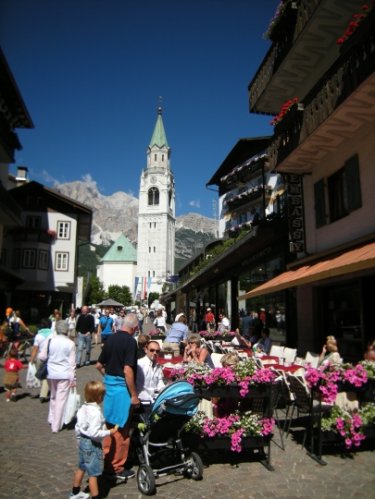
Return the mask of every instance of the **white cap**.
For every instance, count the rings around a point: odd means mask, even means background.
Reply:
[[[181,313],[177,314],[175,318],[175,322],[178,322],[179,320],[182,316],[186,317],[185,314],[186,313]]]

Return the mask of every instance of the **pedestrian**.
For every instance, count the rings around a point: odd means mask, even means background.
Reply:
[[[51,328],[51,323],[50,319],[42,318],[40,324],[40,328],[37,333],[34,339],[34,342],[29,361],[31,363],[36,363],[36,369],[38,370],[42,363],[42,361],[38,358],[38,354],[43,351],[44,347],[46,341],[51,338],[52,333]],[[41,403],[47,402],[49,400],[48,396],[49,390],[47,379],[43,379],[41,382],[41,386],[40,390],[39,397]]]
[[[8,402],[11,400],[16,402],[16,390],[20,387],[19,382],[19,371],[25,367],[22,363],[18,358],[18,353],[16,349],[11,349],[4,364],[4,368],[5,372],[3,380],[6,391],[6,401]]]
[[[130,441],[129,432],[132,409],[139,406],[140,402],[137,395],[135,382],[137,366],[137,342],[133,336],[138,329],[138,320],[135,313],[130,313],[125,316],[121,327],[116,334],[110,335],[104,344],[97,362],[96,367],[104,377],[105,392],[104,403],[104,416],[108,427],[112,429],[115,425],[119,425],[119,431],[110,436],[104,438],[103,442],[104,460],[104,471],[110,477],[122,482],[135,475],[134,471],[124,468],[128,456]]]
[[[77,320],[75,312],[74,308],[73,310],[72,308],[69,315],[66,319],[66,321],[68,325],[68,334],[69,338],[73,341],[75,341],[76,331],[76,324]]]
[[[86,499],[90,497],[93,499],[99,499],[99,494],[98,481],[97,477],[101,475],[103,471],[103,460],[102,441],[104,437],[112,435],[118,431],[117,425],[110,429],[105,428],[104,418],[100,406],[104,396],[105,390],[103,383],[99,381],[90,381],[84,387],[85,402],[77,412],[77,422],[75,426],[75,431],[78,442],[79,452],[78,468],[75,472],[72,490],[70,495],[70,499]],[[85,471],[89,478],[89,488],[90,494],[80,491]]]
[[[88,306],[84,305],[78,318],[76,324],[76,330],[78,334],[78,342],[76,356],[76,363],[77,367],[81,367],[83,360],[82,361],[83,350],[87,351],[86,352],[86,356],[85,365],[90,365],[91,353],[91,343],[92,339],[91,335],[95,330],[95,321],[93,316],[89,312]]]
[[[110,315],[110,311],[109,309],[105,309],[104,314],[105,315],[100,318],[99,323],[98,331],[101,336],[101,341],[103,345],[104,343],[113,332],[115,319],[113,319]]]
[[[50,390],[50,398],[48,419],[52,432],[56,433],[62,429],[64,412],[69,393],[70,388],[76,386],[75,363],[75,344],[67,337],[68,331],[68,326],[65,321],[61,320],[56,323],[56,336],[52,334],[51,338],[46,341],[43,347],[43,351],[39,355],[40,360],[47,361],[47,366],[48,372],[47,377]]]

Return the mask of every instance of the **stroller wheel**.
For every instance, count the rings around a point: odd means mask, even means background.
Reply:
[[[137,475],[137,479],[138,487],[141,492],[146,495],[151,495],[155,494],[156,490],[156,486],[154,474],[152,469],[149,465],[141,464],[138,469]]]
[[[203,475],[203,463],[200,457],[197,453],[193,452],[190,452],[192,453],[188,456],[186,464],[186,468],[184,474],[187,477],[197,481],[202,479]]]

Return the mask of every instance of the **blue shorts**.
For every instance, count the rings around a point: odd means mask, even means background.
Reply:
[[[79,462],[78,466],[80,470],[87,472],[89,477],[96,477],[101,475],[103,471],[103,453],[101,443],[93,441],[89,438],[81,435],[79,442]]]

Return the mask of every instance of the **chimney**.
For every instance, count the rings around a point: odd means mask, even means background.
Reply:
[[[18,166],[17,168],[16,181],[19,183],[26,183],[28,180],[28,168],[25,166]]]

